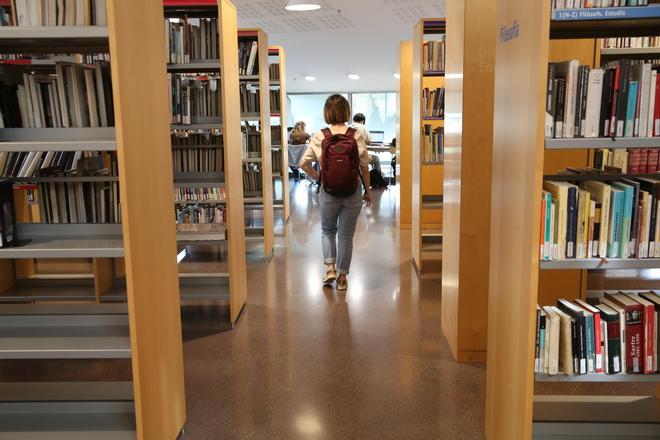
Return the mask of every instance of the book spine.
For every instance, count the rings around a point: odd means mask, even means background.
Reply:
[[[626,351],[627,373],[641,373],[643,370],[643,336],[642,307],[632,306],[625,307],[626,325],[625,331],[626,335]]]

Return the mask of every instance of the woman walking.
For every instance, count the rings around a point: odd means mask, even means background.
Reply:
[[[334,94],[327,99],[324,108],[324,118],[329,127],[319,132],[311,139],[299,166],[310,176],[321,183],[319,198],[321,209],[322,249],[326,271],[323,281],[323,285],[331,285],[336,279],[337,289],[342,291],[348,288],[347,277],[351,262],[355,229],[358,217],[364,201],[368,207],[372,204],[369,177],[369,157],[364,135],[360,132],[346,126],[351,116],[350,104],[342,95]],[[311,162],[316,162],[321,165],[320,172],[315,171]]]

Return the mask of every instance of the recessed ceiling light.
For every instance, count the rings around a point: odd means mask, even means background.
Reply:
[[[285,9],[290,11],[294,11],[298,12],[303,11],[311,11],[320,9],[321,5],[313,1],[305,0],[289,0]]]
[[[307,75],[303,78],[307,81],[312,82],[316,81],[316,77],[315,76]]]
[[[359,80],[360,78],[360,76],[356,74],[350,74],[348,75],[349,79],[354,80]]]
[[[400,79],[400,74],[398,73],[394,73],[393,76],[395,79]]]

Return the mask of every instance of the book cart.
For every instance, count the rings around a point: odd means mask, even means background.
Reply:
[[[444,70],[428,70],[424,65],[424,47],[434,36],[446,34],[446,20],[439,19],[421,19],[413,30],[412,119],[412,251],[413,263],[420,272],[424,271],[426,262],[440,259],[442,254],[442,220],[443,164],[442,157],[429,158],[425,153],[425,129],[444,131],[444,119],[424,115],[423,107],[424,103],[422,95],[425,88],[433,89],[444,86]]]
[[[163,33],[163,6],[160,1],[130,2],[107,0],[107,26],[0,27],[0,51],[4,54],[80,54],[109,52],[115,127],[108,128],[0,128],[0,151],[103,151],[116,152],[118,177],[49,177],[53,182],[118,181],[121,200],[121,223],[18,223],[18,246],[0,249],[0,358],[0,362],[36,362],[47,372],[51,363],[130,360],[132,381],[124,382],[43,381],[39,382],[0,382],[0,438],[69,438],[177,439],[185,422],[185,403],[179,294],[176,263],[175,228],[172,218],[172,178]],[[93,285],[67,287],[68,280],[29,279],[30,272],[22,269],[37,260],[93,259],[95,267],[116,257],[125,259],[127,304],[98,304],[98,294],[110,280],[101,275],[93,277]],[[18,220],[29,214],[17,197]]]
[[[486,421],[486,434],[489,439],[562,438],[658,438],[660,434],[660,387],[655,396],[630,396],[610,395],[594,386],[595,396],[535,396],[534,381],[660,383],[660,374],[640,374],[534,375],[535,317],[536,304],[554,304],[558,298],[586,298],[585,282],[578,279],[589,270],[660,268],[660,261],[654,258],[636,259],[597,258],[540,261],[538,242],[541,210],[540,195],[544,177],[566,166],[587,166],[590,153],[598,148],[660,148],[660,138],[601,138],[545,139],[544,130],[548,62],[575,58],[584,64],[599,65],[598,37],[655,35],[660,27],[660,10],[657,6],[560,11],[551,11],[551,2],[512,1],[498,5],[497,20],[498,37],[496,58],[492,194]],[[545,289],[542,283],[550,277],[573,277],[572,288]]]
[[[249,89],[256,93],[259,107],[259,112],[241,112],[241,124],[246,128],[246,124],[254,128],[258,134],[258,141],[257,156],[249,152],[247,158],[244,152],[244,173],[256,172],[256,182],[244,181],[244,200],[246,216],[246,238],[251,239],[258,239],[263,240],[263,257],[269,261],[274,251],[274,226],[273,193],[271,138],[270,122],[271,118],[269,92],[270,88],[269,71],[268,42],[267,35],[260,29],[238,29],[238,42],[257,42],[257,52],[255,64],[256,73],[251,75],[240,75],[241,86]]]
[[[217,59],[196,59],[181,63],[168,59],[167,72],[173,75],[200,75],[204,78],[218,78],[219,116],[198,117],[191,123],[171,123],[172,140],[176,139],[176,134],[206,136],[220,134],[221,143],[172,145],[173,156],[183,149],[183,155],[192,150],[203,152],[208,149],[215,150],[217,167],[211,169],[174,172],[174,191],[193,194],[197,191],[221,191],[222,197],[192,197],[188,200],[182,198],[174,202],[178,208],[221,209],[224,214],[224,224],[210,224],[178,225],[177,242],[179,247],[181,300],[184,304],[210,301],[229,300],[231,324],[235,325],[245,304],[247,295],[245,243],[243,196],[242,154],[238,89],[238,54],[236,40],[238,30],[235,7],[228,1],[195,1],[189,2],[174,0],[165,2],[165,17],[179,23],[184,19],[217,19],[218,37],[218,51],[207,50],[218,55]],[[209,250],[214,257],[210,262],[204,258]],[[191,262],[187,262],[185,256],[190,256]],[[202,255],[199,259],[193,257],[197,254]]]
[[[273,167],[272,176],[274,183],[281,179],[281,184],[280,189],[274,187],[274,198],[281,192],[281,199],[274,199],[274,208],[282,210],[284,223],[288,221],[290,213],[288,146],[288,134],[287,130],[288,118],[288,101],[286,93],[286,60],[284,48],[280,46],[270,46],[268,52],[272,68],[277,70],[277,78],[270,78],[270,90],[279,90],[279,110],[275,111],[271,110],[271,119],[272,127],[279,126],[279,131],[271,130],[272,154]]]

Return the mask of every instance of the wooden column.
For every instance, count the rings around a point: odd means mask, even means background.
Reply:
[[[125,255],[132,365],[138,440],[175,440],[185,424],[185,402],[178,274],[177,270],[175,226],[172,212],[173,202],[168,93],[163,25],[163,0],[132,2],[121,0],[107,0],[108,23],[117,142]]]
[[[488,307],[490,222],[492,149],[495,46],[495,0],[482,0],[474,2],[457,0],[447,3],[447,56],[446,63],[444,195],[443,212],[442,325],[455,358],[460,361],[482,361],[486,358]]]
[[[274,223],[273,200],[272,163],[271,143],[270,120],[270,95],[269,97],[270,84],[268,50],[268,40],[267,36],[260,28],[258,31],[258,42],[260,101],[260,112],[261,122],[260,122],[262,149],[262,185],[264,234],[264,257],[268,259],[272,256],[274,249]]]
[[[230,306],[231,322],[235,324],[246,301],[247,293],[245,242],[245,224],[243,206],[243,184],[240,101],[237,36],[238,32],[237,21],[237,13],[233,4],[228,0],[218,0],[218,9],[220,28],[219,48],[221,67],[222,111],[224,126],[223,134],[225,162],[225,175],[227,214],[228,268],[230,275]]]
[[[534,329],[538,282],[539,252],[537,243],[540,230],[540,204],[539,189],[542,183],[544,144],[544,114],[550,14],[549,2],[521,0],[497,0],[495,81],[490,252],[490,277],[489,292],[486,417],[486,437],[491,440],[530,439],[532,426]]]
[[[400,172],[398,179],[400,191],[399,224],[401,229],[410,229],[412,224],[412,72],[413,68],[412,61],[412,41],[401,41],[399,52],[399,70],[400,74],[399,87],[399,126],[397,136],[397,160],[399,164]]]

